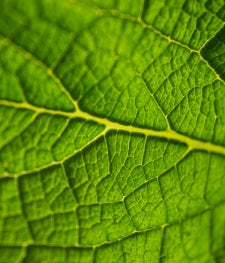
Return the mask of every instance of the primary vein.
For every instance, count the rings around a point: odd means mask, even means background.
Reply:
[[[34,111],[40,114],[43,113],[54,115],[59,115],[64,116],[70,118],[81,118],[94,121],[98,123],[106,126],[107,130],[117,130],[126,131],[132,133],[139,133],[143,134],[147,136],[153,136],[181,142],[187,144],[190,150],[196,149],[203,150],[210,152],[218,153],[224,155],[225,155],[225,147],[223,146],[214,144],[210,142],[202,141],[187,136],[176,132],[170,129],[169,130],[159,131],[147,128],[137,127],[120,123],[104,118],[92,115],[79,109],[78,105],[76,105],[76,112],[67,112],[56,110],[42,108],[26,103],[27,102],[21,103],[13,102],[2,100],[0,100],[0,104],[6,106],[10,106],[10,107],[26,109]]]

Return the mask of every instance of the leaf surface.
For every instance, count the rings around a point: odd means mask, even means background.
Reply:
[[[0,229],[0,262],[42,263],[47,262],[61,263],[118,262],[200,262],[211,263],[224,262],[225,218],[225,57],[225,4],[223,0],[178,1],[136,0],[107,1],[93,0],[1,0],[0,5]]]

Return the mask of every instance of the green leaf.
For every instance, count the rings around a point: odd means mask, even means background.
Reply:
[[[118,0],[0,0],[0,228],[0,263],[72,263],[159,262],[171,263],[180,262],[223,263],[225,256],[225,72],[225,0]]]

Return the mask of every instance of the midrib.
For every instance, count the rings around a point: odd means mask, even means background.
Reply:
[[[45,113],[52,115],[59,115],[64,116],[68,118],[82,118],[88,120],[94,121],[105,126],[107,130],[119,130],[128,132],[133,133],[138,133],[143,134],[147,136],[152,136],[161,138],[165,138],[169,140],[174,140],[183,143],[187,144],[189,150],[196,149],[217,153],[225,155],[225,147],[208,142],[203,141],[196,139],[191,138],[187,136],[176,132],[170,129],[163,131],[159,131],[147,128],[137,127],[116,122],[110,120],[106,118],[98,117],[90,114],[79,109],[78,105],[76,105],[76,112],[67,112],[49,109],[38,107],[25,102],[21,103],[13,102],[12,101],[0,100],[0,105],[9,106],[11,107],[25,109],[34,111],[39,114]]]

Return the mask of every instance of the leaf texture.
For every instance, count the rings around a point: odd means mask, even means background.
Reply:
[[[225,263],[225,59],[225,0],[106,0],[0,0],[0,228],[0,263],[7,263],[103,263],[127,262],[194,263]]]

